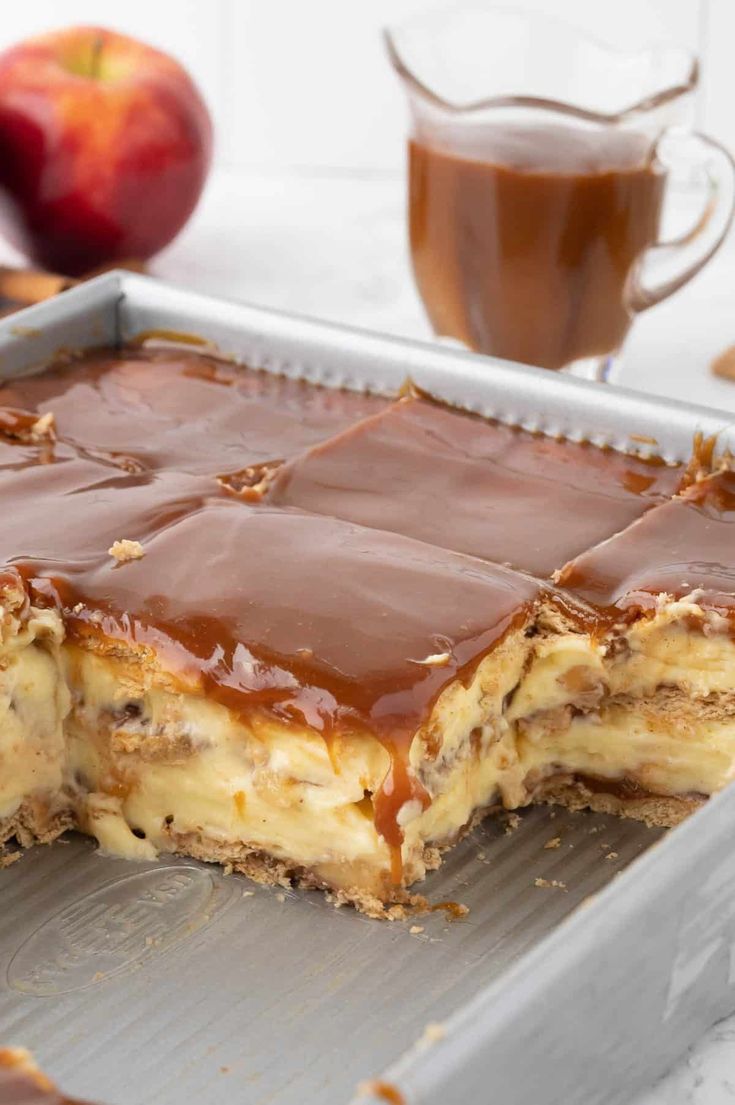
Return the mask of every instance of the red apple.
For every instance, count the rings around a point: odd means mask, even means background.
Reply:
[[[53,32],[24,42],[0,54],[0,233],[36,263],[72,275],[124,258],[147,259],[172,240],[188,219],[202,191],[211,159],[212,129],[208,111],[197,88],[181,65],[168,55],[133,39],[102,28],[82,27]]]

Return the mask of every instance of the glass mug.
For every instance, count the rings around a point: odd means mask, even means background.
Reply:
[[[409,211],[411,252],[416,283],[436,335],[454,338],[478,352],[596,379],[608,379],[634,316],[674,292],[700,270],[722,243],[732,220],[735,197],[735,165],[723,146],[688,128],[698,76],[697,60],[684,50],[666,47],[628,55],[604,46],[549,16],[476,5],[429,12],[385,32],[387,50],[408,94],[411,112],[409,148]],[[659,239],[663,200],[671,181],[682,176],[701,193],[701,214],[689,232],[667,242]]]

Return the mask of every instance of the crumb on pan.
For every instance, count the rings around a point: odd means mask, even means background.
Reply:
[[[445,1038],[446,1034],[446,1030],[443,1024],[435,1022],[430,1022],[425,1027],[420,1042],[425,1045],[430,1045],[438,1042]]]
[[[451,655],[447,652],[432,654],[421,660],[416,660],[410,659],[409,662],[419,665],[434,667],[442,667],[448,665],[451,659]]]
[[[35,421],[31,428],[31,435],[34,440],[38,440],[46,438],[52,438],[55,433],[55,415],[51,412],[47,412]]]
[[[112,546],[108,549],[108,554],[112,557],[119,563],[124,563],[135,560],[141,559],[144,555],[144,551],[141,543],[135,540],[123,539],[114,542]]]
[[[725,379],[735,380],[735,345],[731,345],[713,359],[710,365],[711,372],[715,375]]]
[[[547,850],[556,849],[560,847],[561,842],[561,838],[557,836],[547,841],[544,845],[544,849]]]
[[[390,1105],[405,1105],[405,1099],[402,1093],[391,1083],[376,1079],[371,1079],[359,1083],[357,1087],[357,1092],[358,1096],[373,1096]]]
[[[556,888],[566,890],[567,888],[565,883],[556,879],[550,880],[538,877],[534,881],[534,885],[539,888]]]
[[[409,934],[416,935],[424,932],[424,926],[416,925],[412,925],[409,930]]]
[[[444,912],[448,920],[454,921],[459,920],[467,916],[470,912],[469,907],[462,903],[454,901],[445,901],[429,906],[430,912]]]

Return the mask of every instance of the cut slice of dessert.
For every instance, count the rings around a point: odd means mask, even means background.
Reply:
[[[38,584],[62,612],[68,634],[62,661],[73,704],[66,722],[68,781],[80,824],[111,850],[140,857],[171,850],[232,864],[256,877],[287,878],[325,887],[371,911],[379,911],[436,861],[430,848],[456,840],[478,811],[498,800],[498,779],[514,749],[502,713],[528,659],[540,585],[516,573],[405,538],[333,519],[224,501],[210,503],[143,542],[143,556],[118,567],[108,561],[79,578],[46,577]]]
[[[721,610],[735,603],[735,557],[726,487],[735,479],[729,472],[698,482],[671,500],[671,495],[692,477],[681,469],[568,441],[554,440],[465,415],[414,396],[402,400],[287,463],[274,474],[266,493],[268,502],[330,513],[379,528],[401,532],[546,576],[553,575],[574,609],[571,620],[545,616],[553,631],[537,633],[524,675],[506,706],[505,719],[516,734],[515,768],[499,779],[499,792],[506,806],[519,806],[535,796],[626,813],[660,823],[673,823],[730,779],[735,763],[735,735],[730,697],[735,699],[735,667],[724,662],[722,651],[733,648]],[[714,558],[718,600],[712,599]],[[702,590],[711,598],[697,606]]]
[[[565,796],[568,802],[640,816],[658,823],[672,823],[733,779],[735,767],[735,472],[723,471],[696,481],[668,503],[659,505],[622,532],[576,558],[557,574],[559,585],[589,609],[584,638],[589,644],[589,657],[568,675],[597,684],[597,701],[572,708],[560,700],[558,708],[519,723],[519,759],[525,766],[546,765],[553,756],[560,774],[557,787],[547,781],[547,792]],[[533,691],[533,679],[542,675],[544,662],[537,652],[535,673],[530,671],[526,689]],[[557,664],[559,646],[556,642],[546,663]],[[523,691],[515,706],[524,711]]]

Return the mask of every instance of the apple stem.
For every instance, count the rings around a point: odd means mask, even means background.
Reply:
[[[104,34],[98,34],[95,38],[92,47],[90,66],[90,75],[94,80],[99,78],[101,56],[104,45]]]

